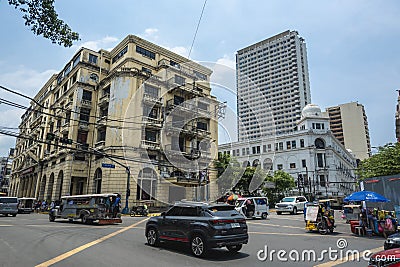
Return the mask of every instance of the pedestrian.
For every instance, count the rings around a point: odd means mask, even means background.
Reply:
[[[118,193],[112,205],[113,214],[113,218],[116,218],[118,213],[119,213],[120,207],[121,195],[119,194]]]

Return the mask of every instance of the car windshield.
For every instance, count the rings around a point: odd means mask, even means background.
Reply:
[[[282,199],[281,202],[294,202],[295,200],[295,198],[291,197],[286,197]]]
[[[245,200],[237,200],[235,204],[236,207],[240,207]]]
[[[221,217],[227,217],[236,216],[240,216],[240,215],[234,208],[234,206],[226,205],[222,206],[214,206],[209,208],[208,211],[212,216]]]
[[[0,203],[17,203],[17,198],[0,198]]]

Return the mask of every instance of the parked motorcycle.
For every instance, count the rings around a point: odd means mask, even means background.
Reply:
[[[142,205],[140,206],[132,207],[131,211],[130,212],[130,216],[133,217],[137,215],[144,216],[148,216],[149,212],[148,208],[147,207],[147,206]]]

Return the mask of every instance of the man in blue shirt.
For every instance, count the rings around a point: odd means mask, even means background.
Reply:
[[[112,205],[113,211],[113,217],[115,218],[119,212],[120,210],[121,195],[119,194],[117,194],[117,198],[116,196],[115,200]]]

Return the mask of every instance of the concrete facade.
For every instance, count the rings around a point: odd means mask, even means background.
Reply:
[[[295,31],[287,31],[242,49],[237,52],[236,59],[237,81],[238,141],[248,140],[253,140],[266,137],[275,134],[288,133],[294,131],[297,122],[301,117],[301,112],[304,107],[311,102],[311,98],[307,57],[306,46],[304,39]]]
[[[59,199],[63,195],[112,192],[121,192],[123,200],[130,193],[129,206],[140,201],[149,201],[156,205],[182,199],[208,199],[214,196],[216,175],[213,169],[213,162],[218,152],[214,141],[218,139],[218,101],[211,95],[210,80],[211,70],[163,48],[131,34],[110,51],[102,50],[96,52],[83,47],[76,53],[60,73],[53,75],[38,93],[31,104],[31,109],[24,114],[20,126],[20,136],[17,140],[10,194],[20,197],[34,197],[47,200]],[[128,166],[130,175],[130,185],[127,191]]]
[[[260,166],[266,171],[271,171],[282,170],[292,175],[298,183],[298,188],[300,193],[311,194],[315,196],[344,196],[354,191],[355,187],[355,175],[356,161],[354,157],[334,136],[330,130],[329,121],[329,117],[322,114],[320,108],[314,104],[309,104],[302,110],[302,118],[297,122],[298,130],[291,133],[277,135],[273,137],[254,140],[219,145],[219,153],[227,153],[234,157],[244,166]]]
[[[330,119],[330,126],[332,131],[335,136],[346,148],[351,150],[355,154],[358,159],[362,160],[368,158],[371,152],[371,148],[368,124],[366,113],[363,105],[355,102],[343,104],[333,107],[327,108],[327,112]]]

